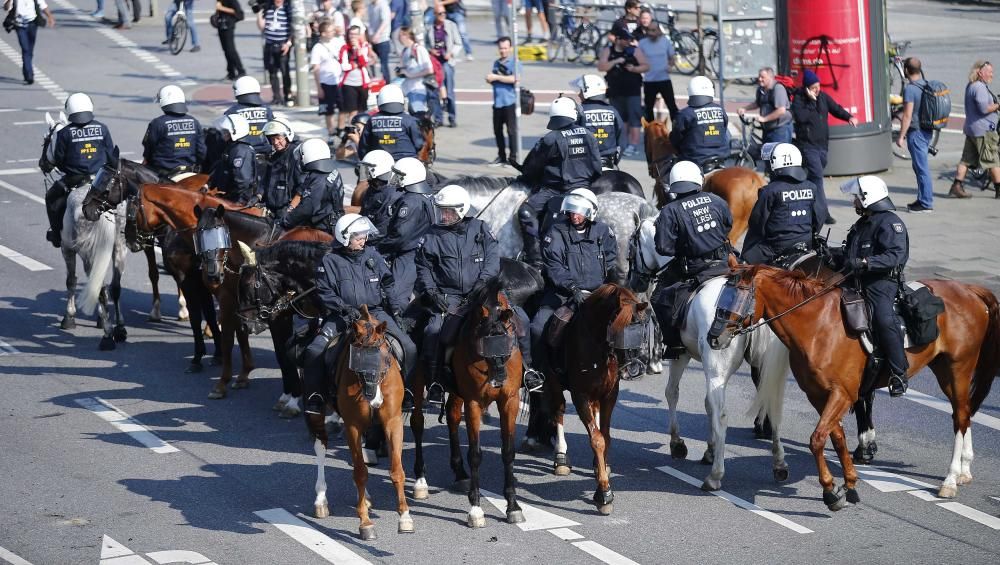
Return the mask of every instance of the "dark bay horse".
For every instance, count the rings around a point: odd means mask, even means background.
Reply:
[[[765,266],[754,266],[740,270],[740,283],[751,287],[756,303],[749,313],[730,315],[729,323],[747,328],[751,320],[771,319],[769,325],[790,351],[791,368],[797,382],[819,414],[820,419],[810,439],[810,448],[815,458],[824,501],[831,510],[839,510],[860,500],[855,487],[857,475],[841,425],[841,418],[858,399],[866,356],[857,339],[847,333],[841,314],[839,289],[801,273],[781,270]],[[945,311],[937,317],[940,335],[934,342],[907,350],[910,377],[927,365],[934,373],[942,390],[952,403],[954,443],[949,470],[938,493],[941,498],[955,498],[959,485],[971,483],[972,442],[970,426],[972,417],[988,395],[995,377],[1000,369],[1000,304],[987,288],[952,281],[928,280],[921,282],[945,302]],[[832,441],[844,472],[845,487],[837,487],[823,455],[828,436]],[[888,374],[883,370],[876,383],[876,387],[886,387]],[[763,382],[758,397],[768,395]]]

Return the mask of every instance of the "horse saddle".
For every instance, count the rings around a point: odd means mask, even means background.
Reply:
[[[195,176],[197,174],[194,172],[189,170],[187,171],[182,171],[175,174],[170,175],[169,178],[172,182],[177,183],[188,178]]]
[[[790,271],[794,270],[800,265],[809,259],[815,257],[817,253],[808,249],[808,247],[805,243],[801,243],[779,253],[779,255],[772,260],[772,264],[779,268]]]
[[[916,281],[904,283],[893,305],[896,316],[904,335],[904,348],[908,349],[925,345],[937,339],[939,332],[937,317],[944,309],[944,303],[942,299],[934,295],[926,285]],[[856,290],[844,288],[842,292],[841,299],[842,316],[848,333],[858,337],[865,352],[870,355],[877,349],[870,326],[871,312],[861,293]]]
[[[686,326],[686,319],[689,308],[695,297],[702,288],[711,281],[718,278],[725,278],[728,274],[728,264],[723,271],[714,267],[706,270],[692,278],[671,285],[658,292],[659,296],[652,299],[656,303],[669,306],[670,315],[668,320],[661,320],[660,324],[668,324],[677,328],[681,332]]]

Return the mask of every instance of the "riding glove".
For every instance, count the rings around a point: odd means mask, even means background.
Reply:
[[[361,318],[361,314],[359,310],[355,307],[347,306],[342,309],[341,312],[342,317],[349,323],[353,323]]]
[[[428,292],[428,296],[432,303],[432,306],[442,313],[447,313],[449,309],[449,306],[447,298],[445,294],[436,290]]]

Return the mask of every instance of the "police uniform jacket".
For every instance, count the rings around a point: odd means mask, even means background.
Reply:
[[[183,167],[190,171],[205,158],[206,146],[202,127],[197,119],[186,114],[166,113],[149,122],[143,141],[143,157],[148,165],[161,172],[170,172]]]
[[[728,234],[732,226],[732,215],[726,202],[717,195],[703,192],[695,192],[682,195],[662,208],[655,222],[655,247],[659,254],[684,261],[689,274],[695,274],[710,261],[726,258],[729,252],[728,241]]]
[[[908,232],[902,220],[892,211],[882,211],[861,217],[852,227],[847,236],[844,249],[846,258],[849,262],[855,259],[867,259],[867,269],[858,277],[862,283],[886,279],[898,279],[908,259],[909,247]]]
[[[477,282],[486,281],[500,273],[500,255],[497,241],[484,221],[474,218],[466,218],[453,226],[433,226],[424,237],[416,255],[418,292],[440,292],[450,295],[466,296]]]
[[[285,150],[272,153],[267,159],[264,170],[261,176],[261,185],[259,189],[265,207],[275,215],[280,215],[284,209],[288,206],[302,184],[304,174],[297,156],[297,150],[301,143],[297,141],[289,143]]]
[[[236,114],[242,115],[248,122],[250,129],[250,134],[246,139],[254,149],[256,153],[265,155],[270,153],[272,149],[267,139],[263,134],[263,129],[265,124],[274,118],[273,113],[270,107],[265,105],[254,105],[239,103],[235,103],[225,111],[225,115]]]
[[[620,148],[627,144],[627,132],[625,124],[617,110],[607,102],[596,100],[590,100],[582,103],[582,116],[585,124],[592,132],[598,144],[601,158],[612,157],[616,156]]]
[[[210,179],[210,186],[215,187],[223,194],[226,199],[233,201],[247,201],[256,194],[257,171],[254,148],[244,139],[230,143],[222,160],[216,167]]]
[[[54,165],[67,176],[77,176],[81,177],[96,174],[106,162],[110,160],[114,146],[108,127],[95,119],[84,125],[69,124],[62,128],[56,135],[54,151]]]
[[[311,227],[331,232],[334,224],[344,213],[343,204],[344,187],[342,179],[339,173],[331,164],[331,171],[325,172],[310,170],[305,172],[300,189],[301,193],[301,198],[297,206],[286,213],[282,221],[282,226],[287,229],[299,226]]]
[[[700,165],[710,158],[727,158],[730,153],[730,139],[728,131],[728,118],[723,108],[713,101],[700,106],[689,105],[679,112],[676,121],[670,134],[670,140],[680,159],[688,160]]]
[[[325,310],[334,315],[343,316],[349,308],[358,308],[362,305],[367,305],[369,311],[384,311],[387,303],[391,309],[390,314],[401,312],[401,305],[396,302],[394,283],[390,270],[383,257],[374,248],[366,247],[358,252],[351,252],[335,243],[334,251],[326,254],[317,270],[315,279],[318,296]]]
[[[755,257],[760,256],[765,262],[802,242],[811,248],[813,234],[818,233],[824,223],[826,214],[820,207],[815,197],[816,187],[809,181],[798,182],[787,176],[775,176],[773,180],[759,192],[758,198],[750,216],[748,230],[743,247],[745,256]],[[761,246],[767,248],[750,251]]]
[[[571,124],[563,128],[550,131],[536,143],[525,159],[523,166],[523,180],[533,187],[552,189],[561,192],[567,192],[575,188],[588,187],[602,172],[599,147],[593,135],[587,129],[576,124]]]
[[[394,187],[382,186],[375,188],[370,183],[362,198],[360,214],[368,218],[376,228],[380,234],[387,234],[390,223],[392,219],[396,205],[403,193]]]
[[[424,144],[424,137],[416,118],[406,113],[392,113],[381,111],[370,118],[362,133],[358,150],[360,160],[370,151],[381,149],[389,152],[396,161],[405,157],[416,157]]]
[[[433,204],[430,195],[426,195],[409,192],[404,192],[397,202],[394,215],[389,224],[386,237],[377,242],[378,250],[386,256],[393,259],[416,249],[421,239],[428,231],[433,224],[434,218]]]
[[[609,270],[614,267],[617,256],[617,246],[615,234],[608,225],[601,222],[590,222],[582,232],[573,227],[567,219],[553,225],[545,237],[542,249],[542,256],[548,280],[562,293],[571,293],[574,287],[584,290],[592,291],[604,284]]]

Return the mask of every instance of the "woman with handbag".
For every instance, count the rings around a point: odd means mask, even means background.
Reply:
[[[25,85],[30,85],[34,83],[33,62],[33,53],[38,26],[55,28],[55,20],[45,1],[46,0],[5,0],[4,7],[8,14],[4,21],[4,29],[9,33],[12,29],[16,30],[22,56],[22,72]]]
[[[226,80],[234,80],[245,75],[246,73],[235,45],[235,27],[237,22],[242,20],[244,16],[238,0],[216,0],[216,11],[209,20],[212,26],[217,28],[222,48],[226,59],[227,71]]]

